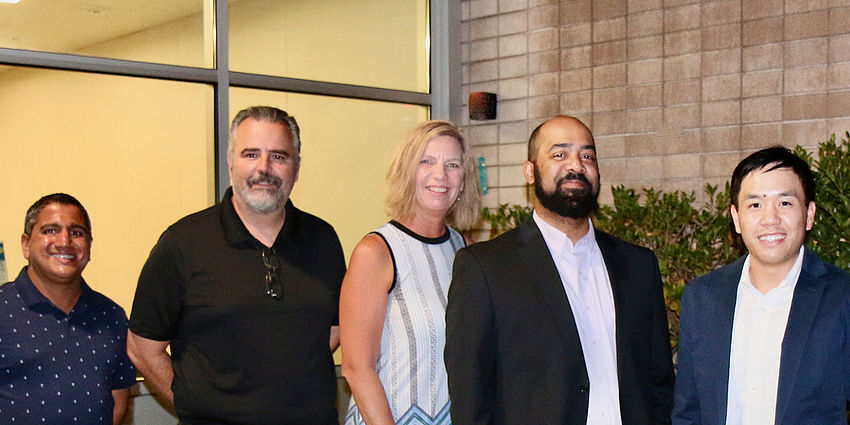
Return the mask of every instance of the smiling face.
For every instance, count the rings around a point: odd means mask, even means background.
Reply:
[[[594,140],[589,130],[579,121],[570,117],[556,117],[541,127],[536,141],[537,149],[533,159],[524,163],[524,175],[528,184],[533,184],[539,205],[535,205],[536,209],[541,207],[563,217],[582,218],[589,216],[596,207],[600,184],[599,174]]]
[[[457,140],[449,136],[437,136],[428,141],[418,164],[415,177],[416,188],[415,197],[414,213],[437,213],[445,216],[456,200],[463,189],[464,169],[462,148]]]
[[[267,214],[282,210],[298,177],[300,165],[299,157],[293,142],[291,133],[285,124],[268,121],[259,121],[248,117],[240,124],[235,133],[233,150],[229,157],[230,176],[234,191],[234,201],[243,208],[249,208],[261,214]]]
[[[28,274],[36,285],[68,285],[79,284],[82,273],[90,258],[91,241],[84,217],[77,206],[53,203],[44,207],[40,213],[30,235],[23,234],[21,239],[23,255],[29,262]]]
[[[808,230],[812,228],[816,210],[815,202],[811,202],[806,206],[802,184],[796,174],[790,168],[781,168],[768,171],[772,165],[754,171],[742,179],[737,208],[733,205],[730,209],[736,231],[740,233],[750,255],[751,267],[774,272],[778,274],[787,274],[795,262]]]

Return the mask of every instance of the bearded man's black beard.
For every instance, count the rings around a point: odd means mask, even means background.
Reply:
[[[544,207],[563,217],[576,219],[589,217],[592,213],[598,209],[598,191],[594,194],[592,186],[585,176],[582,174],[571,173],[558,180],[554,193],[548,193],[543,189],[540,175],[536,165],[534,168],[534,175],[535,179],[534,184],[535,194],[537,198]],[[579,180],[585,183],[585,188],[576,188],[562,189],[561,183],[567,180]]]

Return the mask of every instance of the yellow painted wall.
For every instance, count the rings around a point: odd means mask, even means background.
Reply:
[[[106,294],[129,311],[139,270],[163,228],[186,213],[211,204],[213,191],[211,143],[212,137],[212,89],[205,85],[47,70],[13,69],[0,73],[0,190],[3,206],[0,210],[0,240],[4,241],[10,280],[14,278],[25,264],[19,247],[26,209],[42,195],[65,191],[78,198],[89,211],[93,228],[92,260],[83,275],[92,287]]]
[[[229,3],[230,31],[230,69],[238,71],[414,91],[428,92],[428,60],[427,49],[428,15],[427,0],[242,0]]]
[[[167,24],[154,27],[80,49],[81,54],[103,57],[125,59],[139,61],[211,68],[214,67],[212,40],[207,40],[206,34],[211,30],[211,23],[205,23],[205,18],[203,12],[192,16],[179,18]]]

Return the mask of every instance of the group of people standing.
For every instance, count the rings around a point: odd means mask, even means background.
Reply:
[[[289,197],[300,171],[300,128],[293,117],[275,107],[257,106],[240,111],[232,122],[227,156],[232,186],[219,204],[181,219],[163,233],[142,269],[127,330],[123,310],[87,287],[80,274],[90,258],[91,224],[83,206],[67,194],[44,196],[28,211],[22,245],[28,264],[14,282],[0,287],[0,416],[22,424],[118,424],[124,414],[134,364],[165,405],[175,408],[181,424],[369,424],[616,424],[846,424],[845,406],[850,397],[850,275],[821,260],[802,245],[815,217],[814,181],[807,164],[782,146],[765,149],[746,157],[733,172],[731,216],[750,253],[742,259],[688,284],[683,297],[678,377],[674,373],[659,265],[652,250],[627,243],[592,226],[601,182],[593,133],[577,118],[557,115],[532,131],[522,174],[535,193],[533,219],[491,241],[474,244],[459,232],[478,220],[481,201],[476,165],[464,136],[448,121],[428,121],[417,126],[399,148],[387,174],[389,222],[365,236],[355,248],[346,271],[341,245],[331,225],[295,207]],[[333,351],[342,343],[342,370],[354,396],[344,418],[337,418]]]

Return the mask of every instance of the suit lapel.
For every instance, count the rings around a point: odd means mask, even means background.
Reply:
[[[614,238],[598,229],[594,229],[597,244],[600,249],[608,276],[613,297],[615,316],[615,329],[617,374],[619,381],[623,382],[624,371],[631,369],[624,363],[628,361],[629,356],[623,352],[627,350],[625,339],[628,334],[627,328],[628,324],[624,318],[623,310],[629,303],[621,304],[626,298],[625,292],[629,281],[628,266],[625,258],[617,248]],[[623,388],[620,388],[620,397],[623,397]]]
[[[594,229],[596,240],[601,252],[607,272],[611,286],[614,304],[615,318],[615,325],[616,353],[618,368],[618,373],[623,370],[623,364],[620,362],[624,359],[621,353],[624,346],[625,329],[626,323],[623,322],[622,306],[620,304],[624,299],[624,293],[628,280],[627,272],[628,268],[626,261],[622,254],[617,250],[614,239],[609,235],[597,229]]]
[[[709,323],[715,330],[706,333],[706,337],[711,339],[706,342],[709,352],[713,353],[712,358],[716,359],[716,364],[707,366],[716,370],[716,378],[709,382],[715,386],[706,393],[716,395],[715,405],[723,412],[720,417],[725,419],[727,414],[727,408],[732,334],[737,294],[737,290],[746,256],[743,256],[726,268],[722,269],[713,284],[713,293],[702,301],[713,304],[704,310],[713,313],[712,319]]]
[[[596,240],[602,254],[612,289],[613,298],[614,298],[615,311],[620,311],[619,305],[628,278],[626,272],[628,269],[624,258],[617,249],[611,236],[601,231],[594,229]],[[620,328],[619,315],[617,315],[617,322],[616,326],[619,331]],[[619,335],[618,337],[618,346],[619,344]]]
[[[573,357],[583,362],[584,358],[579,335],[571,308],[558,271],[550,252],[534,220],[529,220],[518,229],[517,239],[521,247],[518,251],[522,263],[528,267],[529,276],[537,276],[532,281],[542,295],[546,306],[554,315],[558,323],[560,331],[567,341],[566,347],[570,350]]]
[[[777,399],[776,424],[781,424],[783,415],[789,403],[805,347],[815,318],[818,312],[818,306],[825,286],[819,277],[826,273],[824,265],[807,247],[804,252],[802,269],[795,288],[790,311],[782,344]]]

